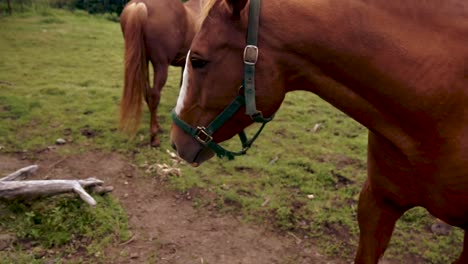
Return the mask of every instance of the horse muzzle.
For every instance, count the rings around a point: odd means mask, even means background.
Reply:
[[[171,144],[173,148],[177,152],[178,156],[193,166],[197,167],[214,156],[215,154],[210,148],[201,144],[191,136],[187,134],[181,129],[177,126],[173,125],[171,133]]]

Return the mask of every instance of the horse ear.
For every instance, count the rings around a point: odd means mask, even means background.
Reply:
[[[233,14],[233,16],[237,17],[240,16],[241,11],[246,7],[248,0],[225,0],[228,5],[229,6],[231,7]]]

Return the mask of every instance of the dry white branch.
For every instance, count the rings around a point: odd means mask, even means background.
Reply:
[[[37,165],[30,165],[32,166],[25,167],[14,172],[5,177],[1,178],[0,177],[0,181],[6,181],[21,180],[26,178],[31,175],[37,171],[38,167]]]
[[[302,240],[297,236],[291,232],[287,232],[288,235],[292,236],[295,240],[297,245],[301,244],[302,242]]]
[[[89,187],[102,184],[104,182],[93,178],[82,180],[41,180],[19,181],[4,181],[0,182],[0,197],[7,199],[22,198],[31,198],[41,196],[48,196],[71,192],[75,192],[87,203],[94,206],[96,202],[84,189],[84,187]]]
[[[316,123],[314,126],[313,130],[312,128],[313,133],[317,133],[321,128],[321,123]]]
[[[262,204],[260,205],[263,207],[264,207],[271,201],[270,197],[266,197],[266,198]]]
[[[96,205],[95,199],[86,192],[84,188],[88,188],[98,193],[104,193],[111,192],[114,188],[111,186],[102,187],[103,181],[94,178],[90,178],[82,180],[33,180],[21,181],[16,179],[23,179],[36,171],[38,167],[37,165],[33,165],[21,169],[5,177],[0,179],[0,198],[7,199],[24,198],[29,199],[42,196],[49,196],[66,193],[73,192],[79,195],[79,197],[87,203],[93,206]]]

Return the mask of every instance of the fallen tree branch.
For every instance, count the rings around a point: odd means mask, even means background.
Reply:
[[[14,172],[5,177],[1,178],[0,177],[0,181],[7,181],[20,180],[24,179],[28,177],[37,171],[38,167],[37,165],[30,165],[32,166],[25,167]]]
[[[38,167],[37,165],[33,165],[21,169],[5,177],[0,179],[0,198],[9,199],[9,200],[19,198],[35,198],[41,196],[49,196],[72,192],[78,194],[81,199],[93,206],[97,204],[94,198],[88,194],[84,188],[88,188],[98,193],[104,193],[111,192],[114,188],[111,186],[103,187],[103,181],[94,178],[90,178],[82,180],[36,180],[20,181],[15,179],[23,179],[36,171]]]
[[[90,178],[85,180],[41,180],[19,181],[4,181],[0,182],[0,197],[7,199],[22,198],[32,198],[40,196],[47,196],[60,194],[70,192],[75,192],[87,203],[94,206],[97,202],[82,188],[102,184],[103,182],[94,178]]]

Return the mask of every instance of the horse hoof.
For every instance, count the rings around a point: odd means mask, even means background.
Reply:
[[[157,139],[153,138],[150,142],[151,147],[157,148],[160,147],[160,141]]]

